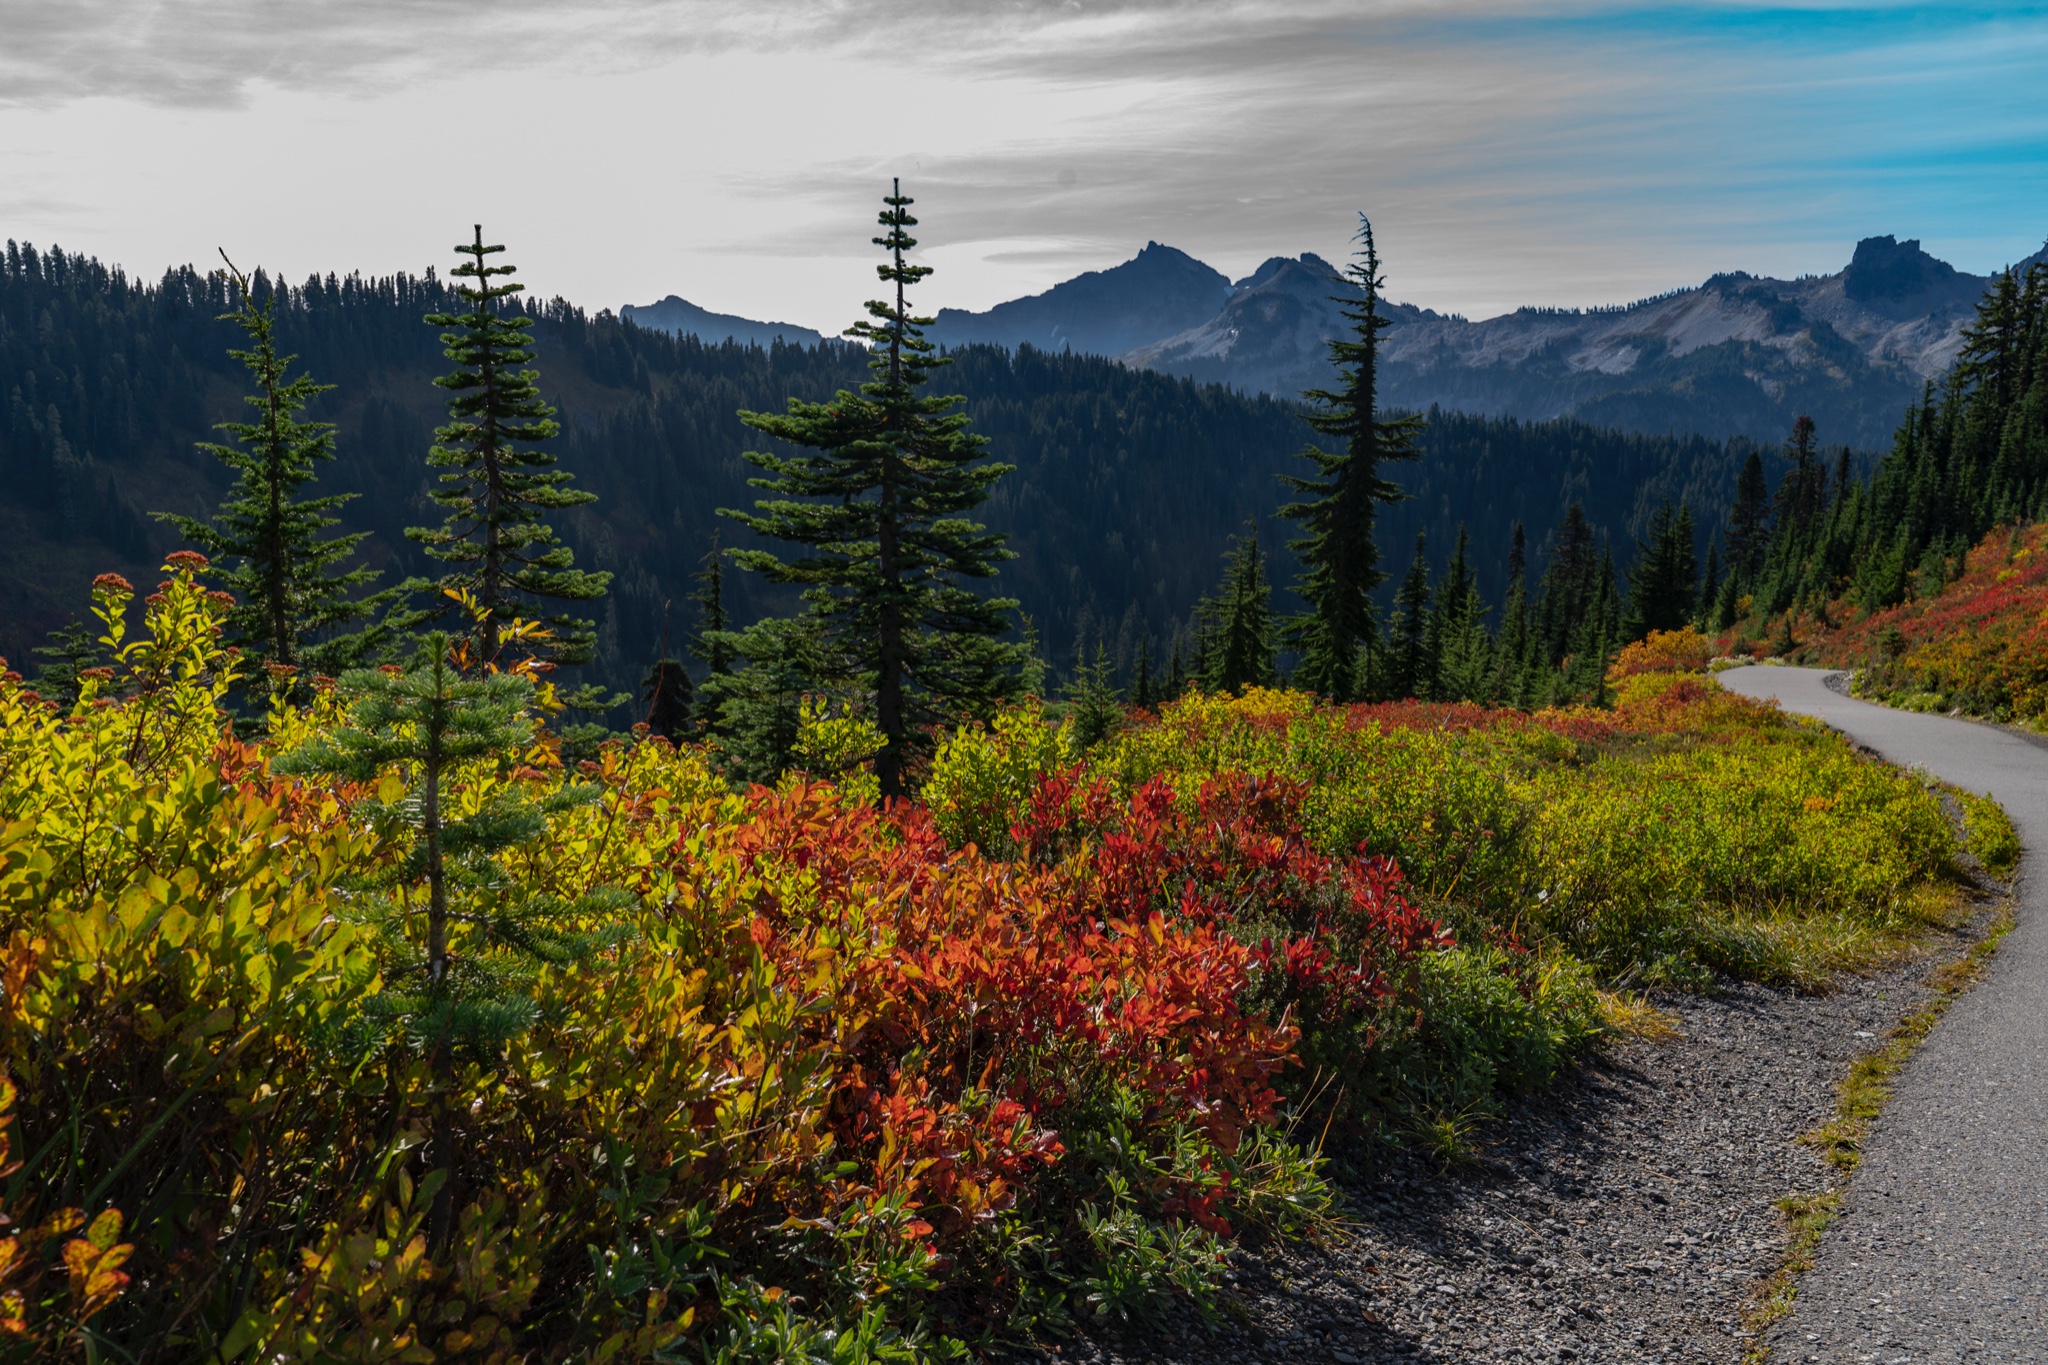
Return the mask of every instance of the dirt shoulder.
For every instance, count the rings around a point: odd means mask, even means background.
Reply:
[[[1678,1021],[1678,1037],[1657,1043],[1632,1041],[1604,1050],[1564,1084],[1526,1101],[1490,1129],[1479,1159],[1448,1172],[1410,1160],[1375,1179],[1347,1183],[1350,1225],[1327,1246],[1250,1250],[1239,1255],[1237,1314],[1213,1329],[1190,1318],[1157,1330],[1109,1331],[1047,1351],[1047,1358],[1090,1362],[1465,1361],[1492,1360],[1739,1361],[1756,1346],[1744,1312],[1783,1261],[1790,1234],[1780,1200],[1840,1188],[1841,1178],[1801,1137],[1835,1116],[1838,1086],[1858,1056],[1875,1051],[1886,1032],[1933,997],[1927,977],[1965,954],[1993,916],[1989,900],[1971,928],[1939,934],[1914,961],[1844,980],[1825,997],[1740,985],[1715,998],[1688,997],[1660,1002]]]

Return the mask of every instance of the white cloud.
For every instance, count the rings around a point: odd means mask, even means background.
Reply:
[[[990,3],[638,0],[69,1],[0,3],[0,234],[85,248],[144,272],[229,249],[284,271],[422,269],[482,217],[539,290],[601,307],[678,292],[710,307],[838,330],[874,288],[869,244],[877,198],[893,173],[916,195],[937,275],[922,305],[985,306],[1166,240],[1238,275],[1272,253],[1342,253],[1357,208],[1375,215],[1397,296],[1478,315],[1521,303],[1625,300],[1733,267],[1781,273],[1838,268],[1858,235],[1896,231],[1979,271],[2032,250],[2048,225],[2048,177],[2038,158],[2048,116],[2035,87],[2048,27],[2027,12],[1824,9],[1310,0]]]

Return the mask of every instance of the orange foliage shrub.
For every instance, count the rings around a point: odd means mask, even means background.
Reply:
[[[1645,673],[1704,671],[1713,655],[1713,645],[1692,626],[1688,625],[1677,631],[1651,631],[1646,639],[1625,645],[1608,669],[1607,678],[1610,684]]]

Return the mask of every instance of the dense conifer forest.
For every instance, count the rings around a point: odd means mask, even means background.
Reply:
[[[1788,465],[1772,492],[1761,468],[1744,470],[1728,514],[1727,537],[1735,552],[1712,615],[1720,629],[1741,624],[1747,634],[1775,628],[1781,648],[1791,648],[1791,615],[1811,617],[1822,628],[1831,627],[1830,608],[1876,612],[1910,599],[1930,599],[1964,573],[1967,551],[2000,523],[2019,527],[2048,517],[2048,265],[1997,276],[1965,338],[1957,366],[1903,415],[1891,449],[1866,479],[1856,479],[1848,463],[1826,459],[1806,418],[1796,425],[1786,448]]]
[[[974,346],[957,351],[936,385],[962,395],[974,428],[1015,472],[996,483],[980,514],[1016,551],[997,581],[1031,618],[1057,681],[1101,645],[1126,687],[1147,644],[1163,670],[1177,634],[1191,635],[1198,601],[1220,584],[1231,539],[1256,517],[1285,611],[1294,574],[1276,514],[1309,433],[1294,405],[1125,369],[1101,358]],[[152,512],[208,517],[227,493],[229,474],[198,447],[244,410],[229,275],[183,268],[147,284],[90,259],[10,243],[0,277],[0,543],[0,651],[16,658],[86,607],[83,585],[104,568],[139,575],[180,540]],[[790,396],[819,401],[862,377],[865,355],[853,346],[751,348],[672,338],[569,305],[514,297],[504,307],[530,319],[541,391],[565,429],[552,446],[593,502],[556,518],[581,568],[614,574],[609,594],[593,604],[596,676],[627,688],[700,625],[687,599],[719,525],[715,508],[750,504],[743,450],[769,443],[741,425],[738,410],[777,411]],[[1469,531],[1468,562],[1483,600],[1497,608],[1507,593],[1514,524],[1525,523],[1532,571],[1540,573],[1573,502],[1625,573],[1662,502],[1692,508],[1704,543],[1750,451],[1739,444],[1430,413],[1399,480],[1410,497],[1382,508],[1379,539],[1398,568],[1419,529],[1434,573],[1447,567],[1460,525]],[[438,520],[424,458],[441,415],[441,341],[423,317],[456,305],[447,283],[430,270],[421,277],[322,276],[287,288],[255,272],[253,293],[276,306],[276,345],[329,391],[309,399],[306,417],[336,424],[335,459],[321,465],[319,491],[360,495],[338,511],[344,531],[369,531],[361,552],[386,587],[434,567],[403,530]],[[728,575],[726,610],[741,625],[788,603],[754,575]],[[1765,449],[1763,465],[1775,478],[1782,457]],[[749,538],[725,522],[725,545]],[[1377,589],[1385,611],[1396,584]]]

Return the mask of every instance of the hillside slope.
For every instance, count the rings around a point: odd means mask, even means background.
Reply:
[[[715,313],[672,294],[654,304],[641,306],[626,304],[618,311],[621,318],[648,330],[664,332],[677,337],[691,336],[711,346],[733,341],[743,345],[770,346],[779,343],[804,346],[817,345],[825,338],[813,329],[777,322],[758,322],[733,315]]]
[[[1227,538],[1277,510],[1308,434],[1291,405],[1077,355],[968,346],[937,382],[959,395],[994,456],[1016,466],[984,511],[1017,552],[995,585],[1035,618],[1051,662],[1066,669],[1083,640],[1105,639],[1122,665],[1148,640],[1161,660],[1200,596],[1216,588]],[[15,248],[0,271],[0,391],[9,405],[0,433],[0,654],[32,668],[28,649],[83,608],[93,575],[112,568],[142,582],[176,540],[150,511],[210,515],[225,486],[222,470],[193,446],[239,410],[242,381],[220,279],[182,269],[147,287],[93,261]],[[742,452],[760,442],[735,413],[779,409],[790,395],[819,399],[866,376],[861,355],[844,345],[747,347],[672,337],[556,302],[532,307],[543,391],[562,411],[561,460],[600,501],[561,519],[580,564],[618,576],[599,610],[599,669],[622,686],[696,625],[686,597],[715,532],[729,545],[746,533],[714,513],[754,498]],[[1624,567],[1659,500],[1682,499],[1705,520],[1728,499],[1747,446],[1630,436],[1570,422],[1541,426],[1439,413],[1425,434],[1423,460],[1389,472],[1415,496],[1389,510],[1380,530],[1389,563],[1402,563],[1419,528],[1441,565],[1459,523],[1470,525],[1482,592],[1499,596],[1511,523],[1526,520],[1539,570],[1544,537],[1571,501],[1580,500]],[[310,414],[339,424],[339,458],[322,472],[322,489],[361,494],[342,513],[388,581],[427,569],[403,528],[438,524],[423,460],[444,396],[430,381],[447,367],[436,332],[420,320],[447,300],[434,278],[324,278],[286,292],[279,339],[317,380],[338,386]],[[741,622],[784,603],[751,575],[729,574],[730,607]],[[1290,579],[1281,529],[1265,519],[1261,533],[1279,582]]]
[[[2000,527],[1972,547],[1957,568],[1958,576],[1935,594],[1870,614],[1839,604],[1820,616],[1808,613],[1791,624],[1792,660],[1858,670],[1856,694],[1908,709],[1960,713],[2048,728],[2048,523],[2021,528]]]

